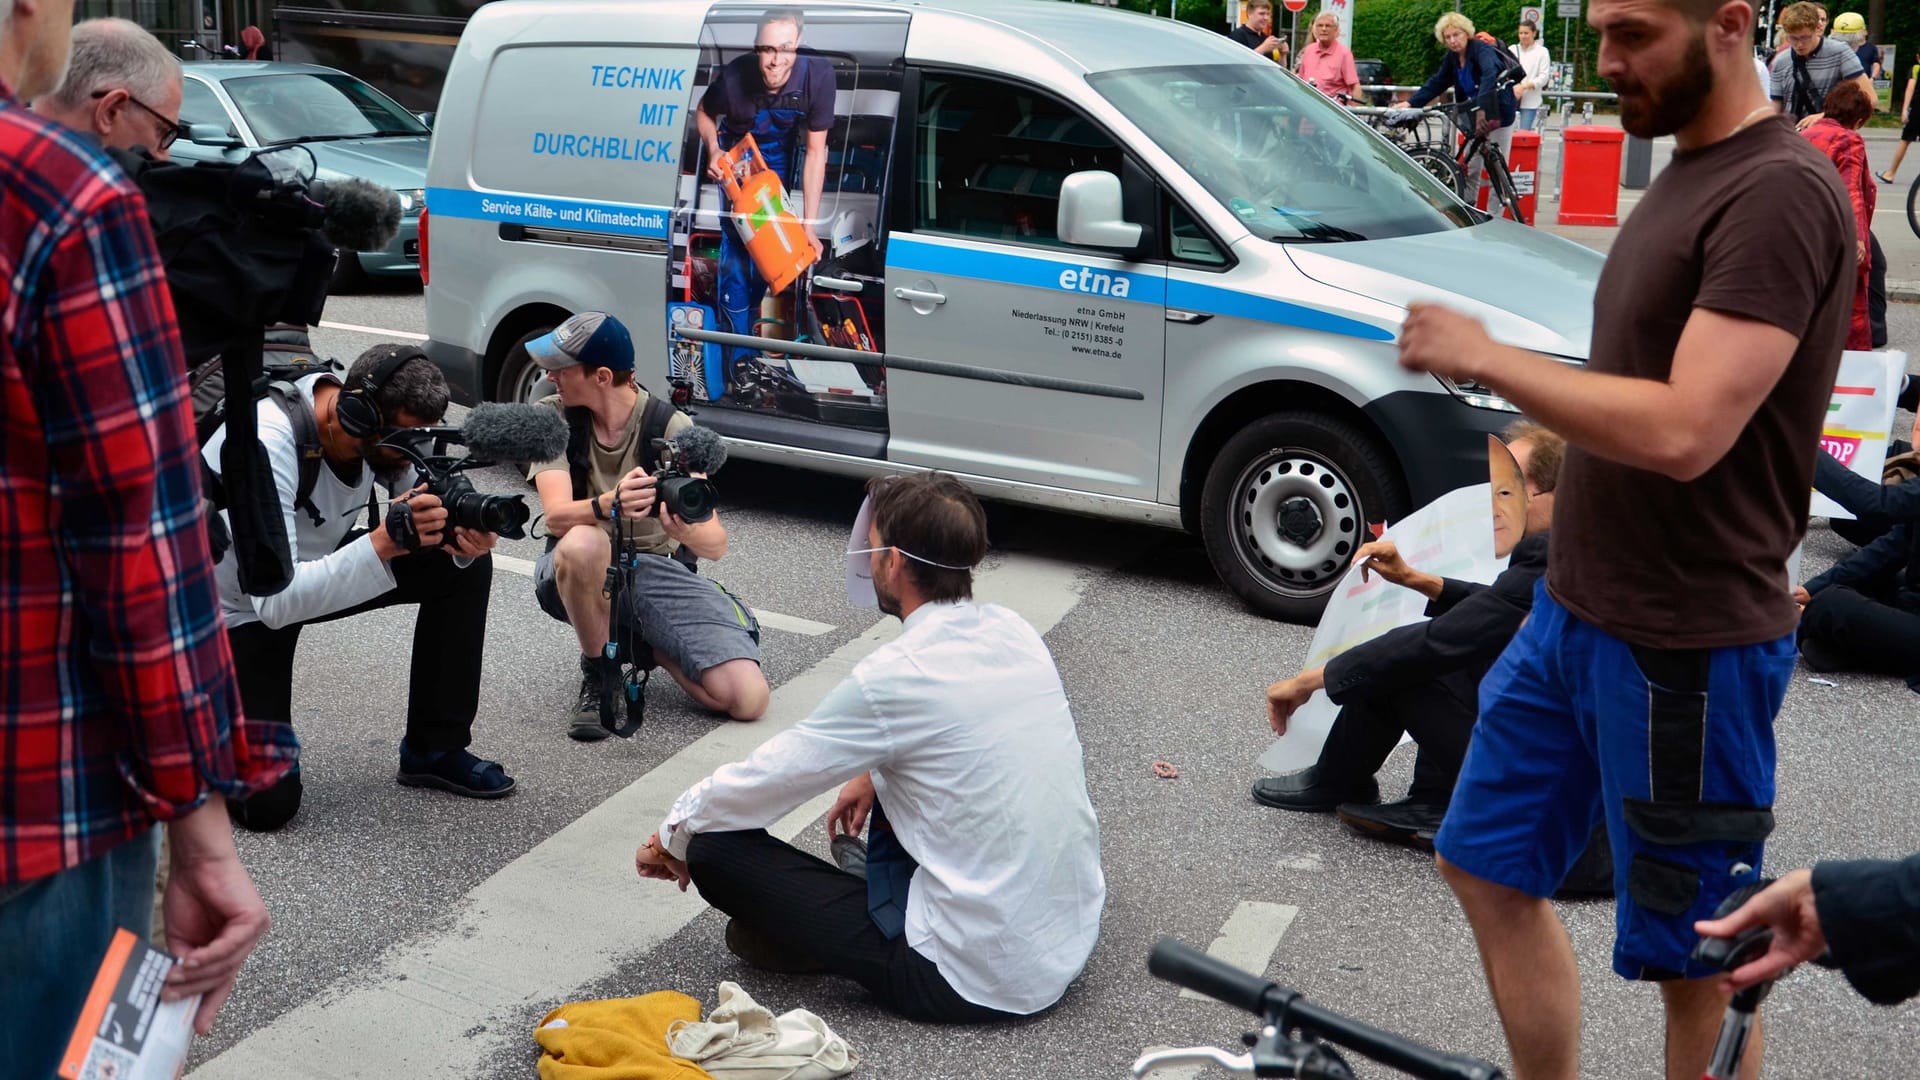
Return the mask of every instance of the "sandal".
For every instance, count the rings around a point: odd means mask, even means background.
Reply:
[[[404,786],[438,789],[469,798],[496,799],[511,795],[517,784],[499,763],[481,759],[464,749],[425,754],[415,754],[403,742],[397,781]]]
[[[1894,178],[1883,173],[1877,172],[1873,174],[1880,183],[1892,185],[1897,182]]]

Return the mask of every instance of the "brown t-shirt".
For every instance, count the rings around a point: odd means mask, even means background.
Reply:
[[[1785,563],[1805,531],[1814,459],[1850,313],[1854,264],[1852,212],[1833,166],[1784,120],[1769,118],[1705,148],[1675,153],[1620,232],[1597,285],[1590,371],[1665,380],[1682,330],[1695,307],[1766,322],[1791,332],[1801,342],[1789,365],[1727,454],[1701,477],[1683,483],[1569,446],[1557,490],[1548,584],[1551,595],[1577,617],[1629,643],[1656,648],[1709,648],[1771,641],[1794,630],[1795,615]],[[1740,365],[1742,357],[1728,354],[1720,362]]]
[[[590,441],[589,494],[600,494],[615,488],[621,478],[637,466],[644,466],[650,471],[657,465],[651,449],[640,447],[641,422],[649,396],[646,390],[640,388],[635,405],[617,443],[612,446],[603,445],[595,434]],[[638,550],[654,554],[672,554],[678,545],[667,534],[656,516],[625,523],[626,534],[624,538],[617,533],[618,523],[606,522],[601,525],[616,544],[626,541],[634,544]],[[528,476],[530,481],[546,471],[570,471],[564,454],[557,459],[530,465]],[[684,431],[693,421],[677,409],[666,424],[665,437],[670,438]],[[558,394],[542,399],[542,404],[565,411]]]

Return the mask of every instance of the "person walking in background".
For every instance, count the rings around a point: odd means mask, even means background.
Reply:
[[[1273,12],[1271,0],[1250,0],[1246,6],[1243,23],[1230,32],[1229,37],[1236,42],[1284,65],[1287,61],[1290,45],[1272,33],[1272,22]]]
[[[1849,197],[1855,217],[1857,276],[1846,348],[1865,351],[1874,347],[1869,306],[1874,243],[1870,230],[1878,191],[1869,177],[1866,144],[1857,131],[1871,117],[1872,105],[1855,82],[1843,82],[1833,88],[1824,100],[1820,119],[1800,132],[1835,164]]]
[[[1876,178],[1885,183],[1894,183],[1897,173],[1910,145],[1920,138],[1920,125],[1912,108],[1916,83],[1920,83],[1920,62],[1915,62],[1907,81],[1900,113],[1903,126],[1893,159],[1885,172],[1876,174]]]
[[[1439,69],[1408,99],[1407,106],[1419,109],[1448,90],[1453,90],[1455,102],[1471,106],[1478,116],[1472,131],[1488,136],[1504,157],[1510,153],[1517,104],[1512,88],[1500,82],[1507,66],[1496,48],[1475,38],[1474,24],[1461,12],[1447,12],[1438,17],[1433,35],[1447,49]],[[1478,154],[1467,164],[1468,179],[1477,181],[1483,168]]]
[[[1787,35],[1789,48],[1776,55],[1771,67],[1770,96],[1780,110],[1792,116],[1803,127],[1818,117],[1818,111],[1828,92],[1841,81],[1856,81],[1871,101],[1874,91],[1853,50],[1842,42],[1823,37],[1826,11],[1816,5],[1802,0],[1787,7],[1780,16],[1780,22]]]
[[[1359,83],[1354,57],[1350,49],[1339,41],[1339,18],[1331,12],[1323,11],[1314,20],[1312,27],[1312,41],[1301,50],[1295,73],[1335,101],[1343,101],[1357,94]]]
[[[1523,78],[1514,88],[1518,106],[1518,114],[1515,128],[1521,130],[1538,130],[1539,124],[1538,118],[1544,101],[1543,91],[1551,81],[1551,56],[1546,46],[1539,41],[1537,26],[1533,21],[1522,22],[1518,30],[1518,45],[1515,52],[1524,70]]]
[[[1834,20],[1834,35],[1855,50],[1856,56],[1869,79],[1878,79],[1882,72],[1882,58],[1879,48],[1869,41],[1865,19],[1856,12],[1845,12]]]

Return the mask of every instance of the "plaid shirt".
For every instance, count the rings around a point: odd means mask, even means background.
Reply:
[[[136,187],[85,138],[23,109],[0,81],[0,889],[72,868],[202,804],[210,789],[236,796],[287,771],[296,751],[288,732],[277,745],[269,728],[246,732],[217,602],[202,515],[196,446],[175,319],[143,202]]]

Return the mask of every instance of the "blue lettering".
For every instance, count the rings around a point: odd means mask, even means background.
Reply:
[[[579,156],[576,149],[579,137],[578,135],[569,133],[562,137],[558,153],[564,156]]]
[[[673,126],[678,104],[668,104],[654,103],[641,106],[637,123],[643,126]]]
[[[592,74],[590,78],[590,85],[600,85],[601,75],[604,70],[604,65],[597,65],[591,65]]]
[[[545,132],[538,132],[534,134],[532,153],[537,154],[543,154],[548,152],[547,146],[548,136]]]

